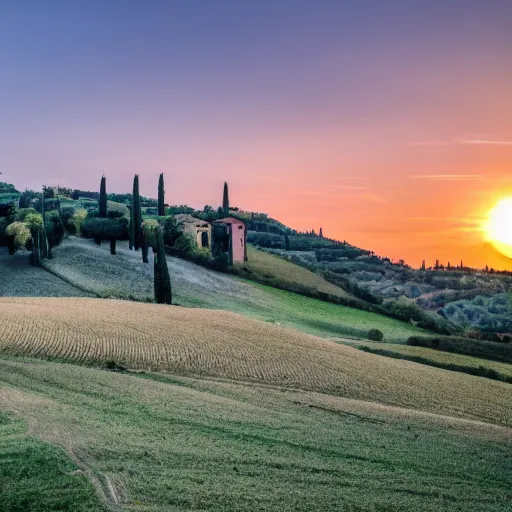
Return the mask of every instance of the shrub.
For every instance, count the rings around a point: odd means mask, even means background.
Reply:
[[[173,246],[174,250],[183,255],[189,257],[193,257],[196,245],[192,237],[189,233],[184,233],[177,238]]]
[[[112,219],[115,218],[119,218],[124,217],[128,219],[130,218],[130,211],[128,207],[124,204],[119,203],[111,201],[107,201],[107,217]]]
[[[45,215],[45,225],[46,233],[48,244],[48,257],[52,258],[51,249],[59,244],[64,236],[65,231],[64,224],[58,211],[53,210],[49,212]]]
[[[372,330],[371,328],[368,334],[368,339],[372,341],[378,341],[378,342],[383,340],[384,336],[382,332],[380,330],[373,328]]]
[[[93,238],[97,243],[106,240],[111,241],[111,253],[115,255],[115,244],[117,240],[124,240],[128,239],[129,233],[128,219],[124,217],[112,219],[106,218],[94,217],[92,218],[88,218],[83,222],[82,229],[83,235],[88,238]]]
[[[27,225],[21,222],[17,221],[7,226],[6,231],[7,235],[13,238],[13,245],[14,251],[25,248],[26,244],[31,238],[31,234],[30,230]]]
[[[211,261],[211,267],[216,270],[223,271],[225,271],[228,267],[229,259],[227,254],[225,253],[218,253]]]
[[[401,320],[414,321],[418,327],[434,331],[441,334],[449,335],[455,333],[460,329],[440,317],[437,318],[422,310],[414,302],[402,297],[398,299],[389,301],[384,304],[385,314]]]
[[[154,252],[156,251],[157,235],[157,230],[160,226],[159,221],[152,219],[148,219],[142,222],[142,255],[144,263],[148,263],[148,252],[150,247],[152,247]]]
[[[68,221],[68,226],[67,228],[69,232],[78,236],[82,233],[82,227],[88,215],[87,210],[82,208],[77,208],[71,216]]]

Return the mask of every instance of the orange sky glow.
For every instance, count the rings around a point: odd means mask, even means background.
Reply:
[[[106,2],[100,8],[89,2],[10,3],[0,18],[0,69],[2,73],[0,161],[2,180],[37,190],[43,183],[97,191],[102,173],[106,174],[108,191],[129,192],[134,173],[139,173],[142,194],[155,197],[159,172],[165,172],[168,203],[201,207],[221,203],[223,181],[229,182],[232,206],[266,213],[299,231],[323,228],[324,234],[418,267],[423,259],[432,266],[437,258],[444,263],[512,270],[512,260],[497,253],[485,238],[480,225],[498,200],[512,195],[512,4],[511,0],[432,0],[428,2],[349,0],[343,2],[290,0],[251,2],[192,2],[151,2],[149,7],[136,1]]]

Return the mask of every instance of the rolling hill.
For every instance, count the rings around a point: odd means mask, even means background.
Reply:
[[[366,338],[370,328],[378,328],[383,332],[386,341],[405,342],[408,337],[426,332],[409,324],[385,316],[324,302],[210,270],[179,258],[168,257],[168,262],[173,290],[173,302],[183,306],[227,310],[269,322],[289,326],[314,335],[340,338],[345,337]],[[153,265],[142,263],[140,253],[129,251],[126,243],[120,243],[117,256],[111,256],[106,245],[98,246],[88,239],[71,238],[54,249],[54,259],[44,261],[45,268],[69,283],[87,292],[106,298],[127,298],[142,301],[153,301]],[[315,274],[290,263],[278,259],[278,265],[271,271],[276,275],[283,264],[287,267],[283,279],[294,279],[300,283],[306,280],[310,285],[344,294],[343,290],[328,283]],[[251,264],[260,269],[270,267],[268,258],[263,254],[264,260],[256,260]]]
[[[110,361],[127,368],[193,376],[204,376],[327,393],[333,395],[490,422],[512,427],[512,395],[508,384],[441,370],[405,361],[387,358],[365,353],[353,348],[227,312],[164,306],[123,301],[92,299],[68,299],[0,298],[0,324],[4,327],[0,342],[0,353],[5,355],[36,357],[100,366]]]

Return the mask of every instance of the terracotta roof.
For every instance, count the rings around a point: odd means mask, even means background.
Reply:
[[[174,217],[178,223],[189,224],[201,224],[205,225],[210,223],[209,222],[194,217],[188,214],[178,214],[174,216]]]
[[[225,223],[227,224],[237,222],[241,223],[245,225],[245,223],[244,221],[237,218],[231,217],[225,217],[227,218],[219,219],[212,222],[217,223]]]

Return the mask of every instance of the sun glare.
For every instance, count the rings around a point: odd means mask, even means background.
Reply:
[[[512,258],[512,197],[507,197],[498,202],[496,206],[490,211],[485,227],[486,236],[500,252],[508,257]]]

